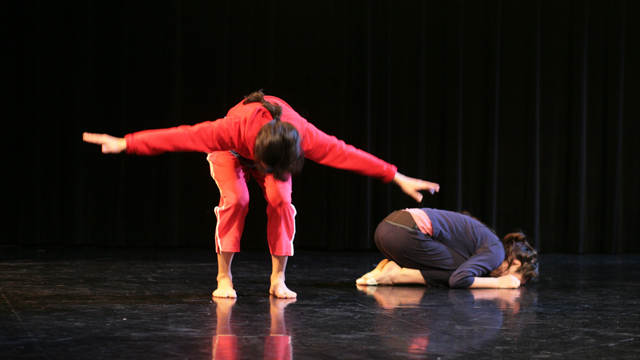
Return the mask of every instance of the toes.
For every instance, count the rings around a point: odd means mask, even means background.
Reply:
[[[361,278],[356,281],[356,284],[365,286],[366,285],[370,285],[374,286],[379,284],[378,283],[375,278],[376,277],[372,277],[367,279],[365,278]]]
[[[294,292],[288,289],[286,286],[283,288],[279,286],[275,286],[270,289],[270,294],[282,299],[296,298],[297,294]]]
[[[363,285],[376,285],[377,283],[374,278],[376,276],[381,273],[390,261],[387,259],[383,259],[371,272],[367,273],[360,278],[356,280],[356,284]],[[371,283],[372,279],[374,283]]]
[[[271,294],[273,295],[280,299],[290,299],[297,298],[297,294],[295,292],[287,291],[284,291],[280,292],[276,292]]]
[[[379,272],[380,271],[373,271],[368,273],[362,276],[358,279],[357,278],[356,283],[361,283],[365,282],[370,278],[375,276],[377,272],[378,274]]]
[[[212,296],[218,298],[237,298],[237,295],[235,291],[225,291],[223,290],[219,291],[217,290],[213,292]]]

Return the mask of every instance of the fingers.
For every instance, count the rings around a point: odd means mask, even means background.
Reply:
[[[418,203],[422,201],[423,197],[423,196],[418,190],[420,189],[413,187],[404,187],[402,188],[401,188],[405,193],[414,199]]]
[[[429,193],[434,194],[440,190],[440,186],[439,184],[419,179],[413,178],[408,177],[397,172],[394,178],[394,182],[407,194],[411,197],[418,202],[422,202],[423,196],[420,192],[425,190],[431,192]]]
[[[101,145],[101,149],[102,153],[106,154],[111,152],[110,136],[105,134],[83,133],[83,141],[93,144]]]
[[[429,191],[432,195],[439,191],[440,187],[439,184],[426,181],[422,180],[416,180],[417,183],[414,191],[410,194],[417,202],[421,202],[423,198],[423,195],[418,191],[423,190]]]
[[[426,190],[433,194],[436,192],[439,192],[440,186],[439,184],[423,180],[417,179],[411,179],[412,181],[411,182],[413,186],[416,190]]]
[[[426,190],[433,194],[436,192],[439,192],[440,186],[439,184],[421,180],[420,186],[421,184],[421,190]]]
[[[94,144],[101,145],[102,152],[106,154],[119,153],[126,150],[126,140],[123,138],[118,138],[105,134],[83,133],[83,141]]]
[[[85,133],[87,132],[83,133],[83,141],[90,143],[97,144],[103,144],[107,141],[105,139],[107,135],[103,134]]]

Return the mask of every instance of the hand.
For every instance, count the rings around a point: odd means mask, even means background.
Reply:
[[[97,144],[102,146],[102,152],[106,154],[111,153],[115,154],[126,150],[127,146],[125,138],[119,138],[104,134],[83,133],[83,141],[90,143]]]
[[[408,177],[398,172],[397,172],[393,180],[402,190],[404,192],[413,198],[418,202],[422,202],[423,196],[419,191],[426,190],[433,194],[439,191],[440,187],[439,184],[426,181],[418,179]]]
[[[497,284],[497,288],[517,288],[519,287],[521,283],[519,279],[515,276],[511,275],[506,275],[497,278],[498,282]]]

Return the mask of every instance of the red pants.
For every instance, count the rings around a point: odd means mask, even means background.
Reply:
[[[239,252],[241,239],[246,215],[248,211],[249,195],[247,184],[250,175],[256,180],[262,189],[267,203],[267,238],[271,254],[279,256],[293,256],[293,241],[295,234],[295,219],[296,211],[291,202],[292,183],[291,178],[285,182],[274,179],[272,175],[266,175],[241,164],[235,156],[227,151],[209,153],[207,159],[210,164],[211,175],[217,184],[221,194],[219,206],[215,208],[217,222],[215,234],[216,252]]]
[[[292,360],[292,351],[291,336],[287,335],[270,335],[265,337],[264,359],[283,360]],[[241,358],[240,348],[238,346],[238,340],[236,336],[231,334],[227,335],[217,335],[213,336],[213,347],[212,351],[213,359],[233,360]]]

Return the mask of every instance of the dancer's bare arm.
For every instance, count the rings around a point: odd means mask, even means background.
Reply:
[[[439,191],[440,187],[439,184],[423,180],[408,177],[398,172],[397,172],[393,180],[393,182],[401,188],[403,192],[404,192],[413,198],[418,202],[422,202],[423,196],[419,191],[428,191],[432,194]]]
[[[103,153],[107,154],[111,153],[114,154],[126,151],[127,146],[125,138],[119,138],[105,134],[83,133],[83,141],[94,144],[101,145],[102,151]]]
[[[507,275],[499,277],[475,277],[473,284],[468,288],[518,288],[521,282],[516,276],[510,275]]]

